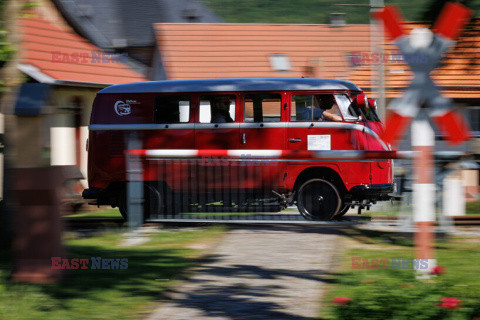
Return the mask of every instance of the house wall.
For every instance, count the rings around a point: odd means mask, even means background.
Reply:
[[[99,89],[95,88],[59,87],[54,90],[51,98],[50,129],[50,140],[49,142],[51,154],[50,165],[78,165],[84,177],[87,178],[87,152],[85,147],[88,136],[88,127],[93,101]],[[79,124],[75,120],[75,105],[74,101],[81,101],[80,115]],[[86,187],[86,179],[82,181]]]

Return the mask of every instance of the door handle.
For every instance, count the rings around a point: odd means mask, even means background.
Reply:
[[[303,140],[299,138],[291,138],[293,139],[289,139],[289,142],[293,143],[300,142]]]
[[[241,142],[242,144],[246,144],[246,135],[244,132],[242,135]]]

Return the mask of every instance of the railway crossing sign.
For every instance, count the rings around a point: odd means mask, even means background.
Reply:
[[[451,144],[461,143],[469,139],[469,128],[460,115],[453,110],[453,102],[449,99],[442,96],[430,77],[430,72],[438,66],[445,53],[455,44],[456,40],[472,13],[469,9],[459,4],[448,3],[443,9],[432,31],[428,29],[414,29],[408,36],[404,31],[400,14],[394,7],[389,6],[373,14],[375,18],[382,21],[387,33],[394,41],[404,56],[414,54],[427,58],[420,61],[413,59],[406,60],[414,74],[414,78],[402,97],[393,100],[390,109],[392,113],[386,123],[386,128],[383,138],[385,142],[394,144],[403,134],[408,124],[414,120],[412,126],[412,147],[417,155],[414,160],[413,205],[413,218],[415,222],[416,230],[414,239],[415,245],[415,257],[421,259],[428,259],[428,271],[419,277],[428,278],[436,263],[434,251],[434,235],[432,231],[436,219],[435,204],[435,177],[433,159],[433,155],[435,143],[435,135],[424,113],[417,119],[421,107],[426,107],[429,116]]]
[[[404,56],[413,55],[425,57],[427,59],[410,59],[406,60],[414,74],[414,78],[402,97],[394,99],[389,107],[391,115],[386,122],[386,128],[383,138],[387,143],[395,144],[400,139],[410,123],[420,111],[420,107],[425,106],[429,115],[441,133],[450,144],[461,144],[470,138],[469,128],[462,116],[453,109],[453,101],[447,97],[443,97],[430,77],[430,72],[437,67],[447,51],[454,46],[459,35],[472,14],[471,10],[458,3],[448,3],[444,8],[435,24],[433,32],[429,29],[415,29],[408,35],[403,28],[401,15],[394,6],[388,6],[379,11],[373,13],[374,18],[383,22],[384,27],[387,33],[396,44]]]

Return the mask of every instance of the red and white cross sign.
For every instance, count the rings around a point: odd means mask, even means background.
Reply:
[[[416,59],[406,59],[414,74],[414,78],[402,97],[393,100],[389,107],[391,114],[386,122],[386,128],[383,138],[385,142],[395,144],[403,135],[408,126],[418,113],[421,106],[428,107],[428,114],[444,137],[452,144],[462,143],[470,138],[469,128],[462,116],[453,110],[453,100],[443,97],[431,79],[429,73],[438,66],[445,52],[454,46],[459,35],[472,14],[471,10],[458,3],[448,3],[442,11],[433,29],[433,33],[428,29],[414,29],[409,36],[402,27],[403,19],[394,6],[388,6],[372,14],[375,18],[382,21],[387,34],[394,40],[403,55],[415,55],[427,57],[420,62]]]

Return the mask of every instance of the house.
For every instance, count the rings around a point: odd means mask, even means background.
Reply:
[[[158,57],[160,53],[157,49],[153,25],[160,22],[173,23],[220,23],[224,21],[212,12],[199,1],[191,0],[144,0],[140,2],[127,0],[104,0],[100,1],[82,0],[52,0],[54,5],[74,30],[95,45],[105,51],[115,53],[126,53],[131,59],[131,66],[139,72],[147,76],[152,80],[157,79],[150,73],[155,60],[159,61]]]
[[[17,20],[20,36],[18,68],[24,76],[15,105],[15,114],[21,117],[18,127],[19,135],[30,135],[30,141],[38,141],[32,144],[45,144],[44,150],[50,152],[50,165],[75,165],[80,167],[83,174],[86,178],[87,155],[85,145],[88,134],[88,126],[92,104],[96,94],[101,89],[110,85],[131,82],[146,81],[143,75],[131,69],[125,56],[107,53],[74,32],[61,17],[55,7],[47,3],[39,6]],[[39,115],[48,116],[49,132],[30,131]],[[38,155],[32,150],[36,148],[25,148],[22,159],[29,165],[38,160]]]

